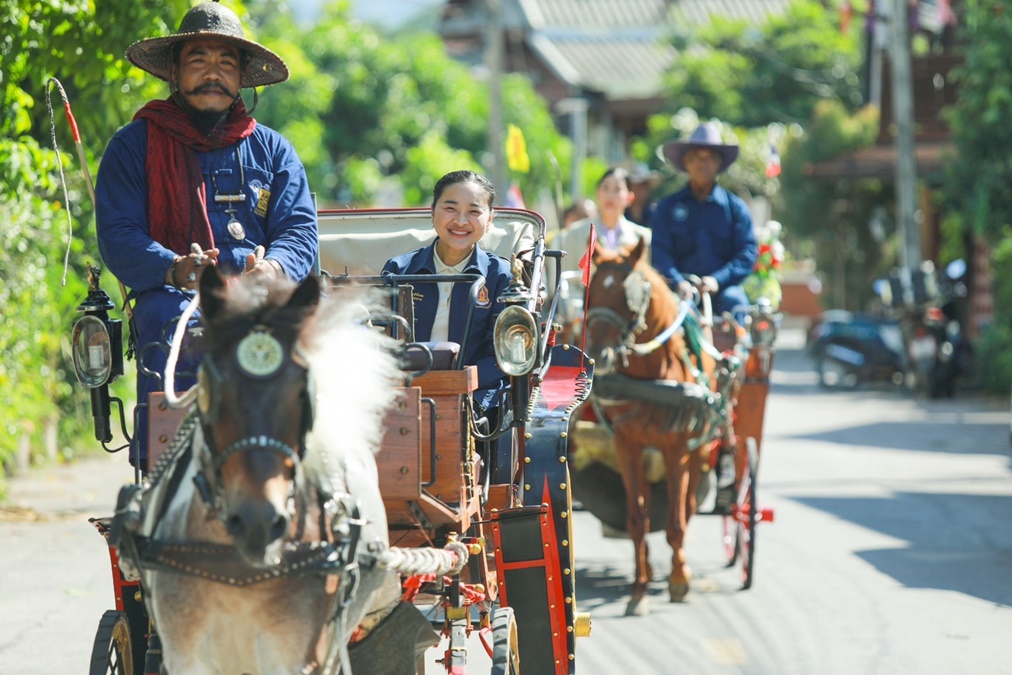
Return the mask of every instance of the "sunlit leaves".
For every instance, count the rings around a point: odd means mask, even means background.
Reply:
[[[669,95],[676,107],[691,107],[704,117],[716,117],[741,126],[756,127],[772,123],[806,122],[816,101],[829,98],[840,100],[851,112],[863,104],[857,74],[862,57],[858,30],[841,33],[837,12],[827,11],[823,3],[812,0],[796,0],[783,16],[774,16],[761,26],[718,20],[694,33],[677,36],[675,43],[680,52],[667,79]]]

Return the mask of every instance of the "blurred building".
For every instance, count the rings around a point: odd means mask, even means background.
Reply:
[[[554,112],[557,128],[573,140],[575,157],[598,156],[613,164],[625,160],[630,137],[645,134],[647,119],[661,110],[664,103],[664,77],[678,58],[671,39],[674,26],[686,29],[709,22],[714,15],[760,23],[772,13],[784,12],[790,0],[446,0],[438,27],[449,55],[478,69],[489,67],[487,51],[492,31],[500,32],[503,46],[502,71],[526,73]],[[571,191],[575,199],[583,194],[578,175],[573,176]]]

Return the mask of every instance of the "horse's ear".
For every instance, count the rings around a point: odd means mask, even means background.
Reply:
[[[641,236],[634,248],[629,252],[628,261],[630,265],[634,266],[642,259],[646,249],[646,242]]]
[[[289,308],[311,311],[319,302],[322,294],[320,283],[317,277],[310,275],[297,286],[287,304]]]
[[[213,320],[223,306],[222,290],[226,284],[216,265],[204,269],[200,277],[199,286],[201,314],[209,321]]]

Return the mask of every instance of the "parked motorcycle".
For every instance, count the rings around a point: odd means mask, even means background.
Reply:
[[[969,369],[970,348],[962,327],[960,303],[967,295],[966,279],[967,268],[965,260],[959,259],[951,262],[938,274],[929,261],[910,274],[897,269],[891,274],[887,284],[879,286],[879,295],[903,329],[910,370],[911,384],[934,398],[954,396],[959,378]]]
[[[853,389],[861,384],[884,381],[899,385],[904,384],[908,360],[899,321],[841,310],[827,310],[808,332],[807,353],[814,360],[821,387]]]

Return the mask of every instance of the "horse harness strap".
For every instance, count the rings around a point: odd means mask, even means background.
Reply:
[[[233,546],[193,542],[189,543],[173,543],[138,537],[141,565],[146,569],[186,574],[236,587],[242,587],[273,579],[323,573],[328,573],[328,567],[340,567],[333,562],[334,550],[329,542],[300,543],[292,547],[287,547],[282,551],[280,563],[269,568],[259,569],[246,564],[239,556]]]
[[[265,435],[257,435],[239,439],[231,443],[221,450],[213,455],[212,467],[217,473],[231,456],[240,452],[251,449],[263,449],[273,451],[293,461],[297,466],[300,462],[299,454],[289,445]]]
[[[110,543],[122,549],[121,559],[139,573],[143,568],[187,574],[235,586],[244,586],[263,581],[291,576],[320,575],[338,575],[343,582],[350,577],[350,583],[341,583],[345,603],[351,598],[358,575],[358,544],[362,525],[357,502],[352,496],[342,493],[328,496],[317,493],[321,516],[320,530],[327,540],[313,542],[289,541],[282,549],[280,563],[269,568],[258,568],[245,563],[234,546],[201,542],[165,542],[153,537],[184,477],[193,452],[199,419],[192,411],[186,416],[170,446],[153,469],[150,482],[145,486],[130,484],[121,489],[110,533]],[[202,485],[200,471],[194,478],[197,490],[206,501],[206,478]],[[248,446],[250,439],[244,439],[225,448],[234,453]],[[290,446],[275,448],[269,441],[265,446],[285,454],[285,447],[300,466]],[[208,446],[204,442],[201,452],[206,452]]]

